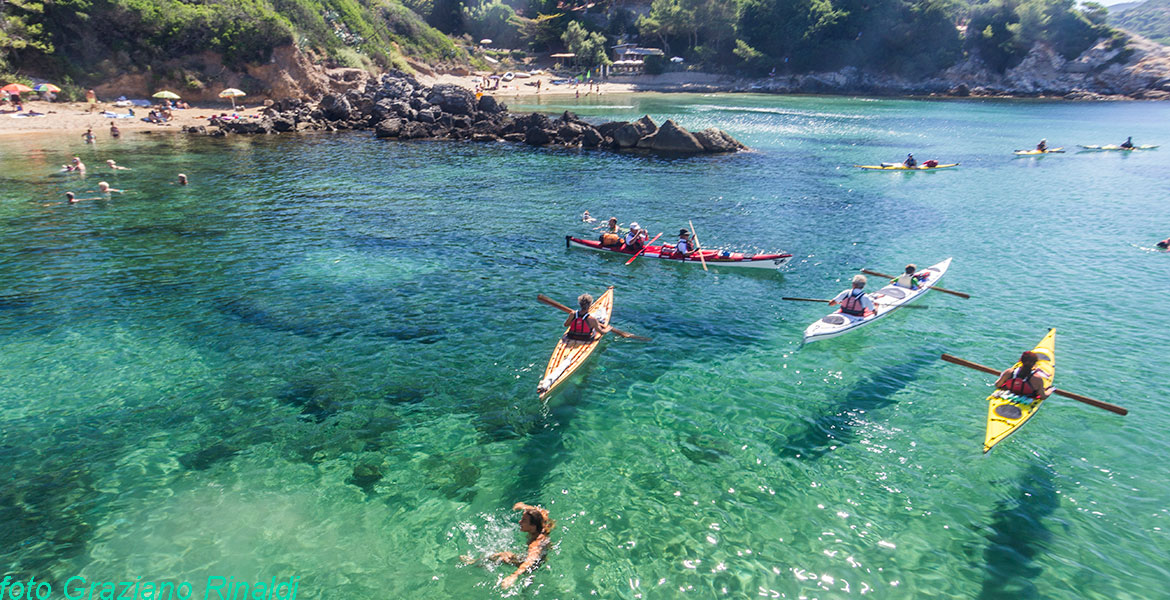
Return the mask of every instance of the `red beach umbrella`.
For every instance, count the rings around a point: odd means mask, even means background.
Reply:
[[[25,93],[32,92],[33,89],[23,84],[17,83],[11,83],[0,88],[2,90],[11,93]]]

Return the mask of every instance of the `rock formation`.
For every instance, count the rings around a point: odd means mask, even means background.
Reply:
[[[422,85],[412,76],[397,71],[367,81],[363,90],[352,89],[342,94],[326,94],[314,107],[298,100],[284,100],[267,107],[259,119],[211,119],[211,124],[219,128],[209,134],[243,133],[252,134],[305,130],[347,130],[370,129],[377,138],[467,140],[479,142],[508,141],[537,146],[551,145],[619,150],[637,150],[669,154],[689,154],[735,152],[746,148],[726,133],[714,128],[692,134],[668,119],[660,128],[648,115],[632,122],[613,122],[594,125],[567,111],[555,119],[538,113],[519,115],[508,113],[505,105],[486,95],[478,98],[468,89],[455,85],[439,84],[429,88]],[[199,128],[189,128],[188,133],[202,133]]]

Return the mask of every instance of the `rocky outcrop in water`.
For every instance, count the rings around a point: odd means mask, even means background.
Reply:
[[[393,72],[368,81],[364,89],[326,95],[314,106],[295,100],[284,100],[267,107],[259,119],[212,119],[212,136],[230,133],[255,134],[310,130],[372,130],[377,138],[468,140],[478,142],[504,141],[531,145],[634,150],[668,154],[691,154],[735,152],[747,148],[718,128],[691,133],[668,119],[659,127],[648,115],[634,122],[613,122],[594,125],[567,111],[555,119],[539,113],[523,115],[509,113],[505,105],[486,95],[477,99],[473,92],[458,85],[440,84],[428,88],[419,84],[415,78],[402,72]],[[204,133],[198,128],[188,128],[190,133]]]

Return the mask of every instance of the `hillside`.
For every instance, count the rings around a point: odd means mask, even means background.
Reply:
[[[1112,25],[1141,35],[1159,43],[1170,44],[1170,0],[1147,0],[1134,6],[1117,11],[1111,8],[1108,21]]]

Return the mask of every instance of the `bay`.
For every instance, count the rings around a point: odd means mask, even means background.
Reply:
[[[573,111],[589,119],[672,118],[690,130],[718,126],[753,148],[744,154],[683,159],[495,144],[382,141],[363,133],[214,139],[152,134],[87,146],[71,135],[0,137],[0,453],[10,478],[0,493],[0,566],[62,585],[66,578],[192,581],[199,592],[210,575],[250,581],[298,575],[300,598],[497,597],[500,572],[462,566],[458,557],[521,548],[513,502],[542,503],[558,522],[549,559],[520,594],[567,598],[777,597],[1142,598],[1158,596],[1167,575],[1166,417],[1159,389],[1170,372],[1170,333],[1158,314],[1170,258],[1152,245],[1170,234],[1165,208],[1166,152],[1077,152],[1076,145],[1170,140],[1166,104],[905,100],[734,95],[641,95],[513,101],[512,110]],[[1056,326],[1058,386],[1129,407],[1125,418],[1054,396],[1032,422],[986,457],[980,453],[990,377],[938,361],[943,351],[1004,368]],[[564,236],[592,234],[578,218],[585,209],[672,235],[692,219],[704,243],[745,251],[792,251],[793,263],[777,274],[712,271],[640,260],[632,264],[564,246]],[[778,300],[782,296],[822,297],[842,290],[859,267],[895,273],[908,262],[927,265],[956,257],[941,285],[973,294],[970,300],[935,294],[867,329],[801,348],[801,331],[827,308]],[[615,324],[655,342],[612,339],[545,405],[534,389],[561,328],[562,315],[534,301],[541,292],[564,302],[615,285]],[[955,170],[923,173],[864,172],[851,165],[901,160],[907,154],[962,164]],[[63,192],[93,190],[101,179],[126,193],[68,206]],[[91,167],[85,180],[50,174],[76,153]],[[1033,158],[1012,157],[1042,138],[1070,153]],[[102,174],[107,157],[134,170]],[[193,185],[170,185],[182,171]]]

